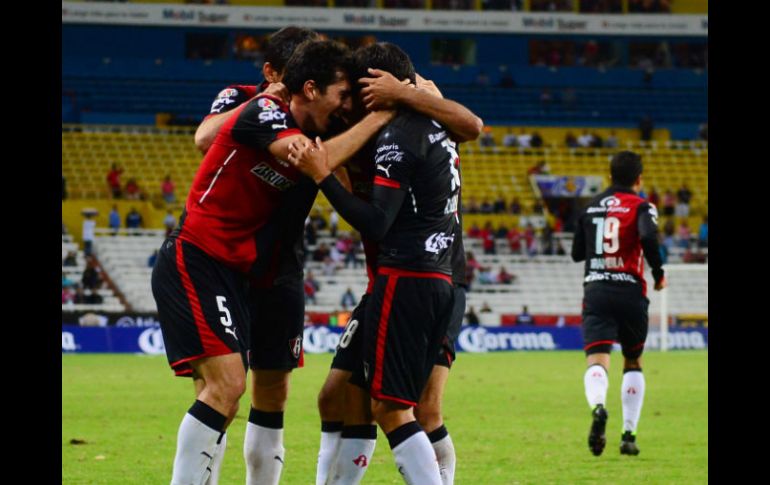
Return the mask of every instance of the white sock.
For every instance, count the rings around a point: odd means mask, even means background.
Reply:
[[[247,424],[247,428],[244,441],[244,456],[247,468],[246,485],[278,485],[282,470],[285,450],[283,446],[283,428],[269,428],[254,424],[250,415],[250,420]]]
[[[425,432],[420,429],[419,432],[415,432],[395,446],[392,450],[398,470],[408,485],[443,485],[435,453]],[[403,426],[394,431],[398,431],[409,425],[419,428],[415,421]],[[393,432],[388,435],[390,441]]]
[[[585,373],[584,378],[585,394],[590,407],[592,410],[599,404],[605,405],[607,392],[609,383],[607,373],[603,366],[595,364],[588,367]]]
[[[209,467],[211,471],[211,474],[205,484],[206,485],[218,485],[221,468],[226,448],[227,437],[226,433],[223,433],[214,456]]]
[[[340,443],[341,431],[322,431],[321,435],[321,439],[318,457],[316,477],[316,485],[325,485],[331,469]],[[339,425],[341,429],[341,423]]]
[[[362,479],[367,470],[374,452],[376,444],[376,439],[348,438],[341,438],[339,448],[332,467],[327,484],[330,485],[357,485]]]
[[[644,398],[645,390],[645,381],[643,373],[639,370],[635,370],[624,371],[621,392],[623,416],[623,430],[636,433],[637,426],[640,416]]]
[[[184,417],[179,428],[177,438],[177,446],[171,483],[173,485],[202,485],[209,478],[211,471],[209,467],[217,449],[217,442],[221,434],[221,429],[217,430],[206,424],[188,412]],[[220,423],[223,427],[225,417],[210,408],[200,401],[196,401],[191,411],[197,406],[199,410],[202,404],[222,418]]]
[[[453,485],[455,472],[456,460],[455,452],[452,440],[445,427],[443,425],[428,435],[434,450],[439,467],[443,485]]]

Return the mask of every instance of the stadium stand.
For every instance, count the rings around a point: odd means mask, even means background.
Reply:
[[[84,294],[89,295],[93,292],[97,293],[101,296],[103,301],[99,304],[87,303],[62,302],[62,311],[73,311],[121,312],[126,309],[112,289],[108,287],[103,287],[95,290],[85,289]],[[76,256],[76,265],[72,266],[62,264],[62,278],[64,283],[65,278],[72,282],[72,286],[76,287],[80,285],[81,280],[86,267],[85,257],[82,251],[71,235],[67,234],[62,234],[62,261],[70,252],[74,252]]]

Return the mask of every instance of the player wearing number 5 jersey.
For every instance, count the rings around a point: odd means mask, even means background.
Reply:
[[[623,379],[621,389],[623,417],[623,430],[620,450],[622,454],[637,455],[636,430],[644,398],[645,382],[641,366],[641,358],[648,330],[648,304],[643,257],[649,263],[655,283],[654,290],[660,290],[666,287],[658,245],[657,232],[657,208],[637,195],[642,185],[642,164],[640,156],[632,152],[624,151],[616,154],[610,162],[612,186],[591,200],[580,215],[574,237],[572,257],[575,262],[585,261],[583,316],[582,328],[588,367],[584,376],[585,393],[592,412],[592,423],[588,440],[589,447],[594,455],[600,455],[606,443],[605,430],[607,418],[606,399],[611,348],[614,342],[619,342],[624,356]]]

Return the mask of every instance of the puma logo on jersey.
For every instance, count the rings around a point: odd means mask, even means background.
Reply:
[[[376,169],[378,170],[382,170],[386,175],[390,179],[389,170],[391,168],[392,164],[388,164],[387,168],[379,164],[378,163]]]

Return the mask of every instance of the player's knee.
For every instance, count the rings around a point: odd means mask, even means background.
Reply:
[[[341,412],[340,405],[340,391],[330,386],[324,386],[318,394],[317,403],[319,411],[322,417],[328,415],[338,414]]]
[[[403,404],[386,401],[371,400],[371,413],[374,420],[384,428],[386,427],[385,424],[394,419],[396,415],[409,410],[409,406]]]
[[[423,406],[421,402],[415,409],[415,415],[421,427],[427,432],[432,431],[440,426],[443,420],[441,412],[439,407],[431,406]]]
[[[283,410],[288,397],[289,387],[288,379],[286,380],[255,386],[253,390],[255,404],[258,404],[259,409],[274,411]]]
[[[633,356],[629,357],[629,356],[624,355],[624,369],[641,369],[641,355]]]
[[[219,380],[207,381],[205,390],[211,397],[230,409],[234,407],[236,411],[240,397],[246,392],[245,379],[232,376],[227,378]]]

